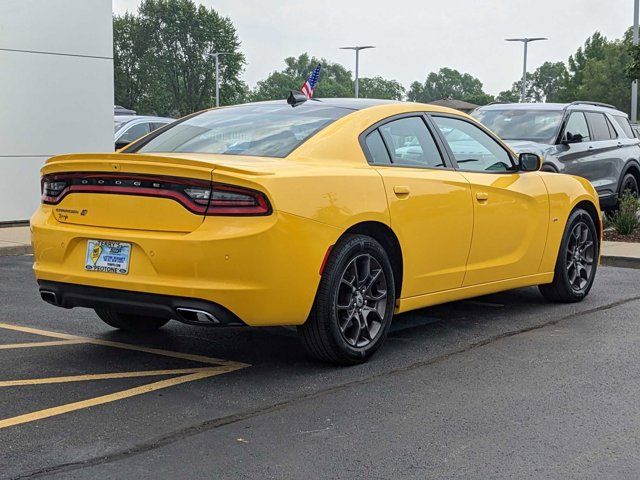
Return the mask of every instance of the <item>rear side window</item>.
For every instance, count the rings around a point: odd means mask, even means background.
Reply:
[[[392,162],[397,165],[429,167],[430,168],[441,168],[445,167],[442,157],[434,139],[428,129],[424,121],[421,117],[405,117],[382,125],[379,129],[391,154]]]
[[[294,108],[283,102],[269,104],[248,104],[209,110],[173,124],[167,129],[133,151],[144,153],[202,153],[274,157],[286,157],[302,143],[320,130],[352,111],[348,109],[321,105],[317,102],[307,102]]]
[[[596,141],[609,140],[613,137],[612,136],[605,115],[601,113],[587,112],[586,114],[588,122],[591,128],[592,136],[592,140]]]
[[[372,163],[377,164],[390,164],[391,160],[388,152],[381,136],[378,130],[374,130],[374,131],[367,135],[365,142],[370,155],[370,159]]]
[[[625,117],[615,115],[617,116],[613,116],[613,117],[628,139],[629,138],[634,138],[634,135],[630,124],[628,119]]]
[[[591,141],[589,130],[585,116],[583,112],[572,112],[566,125],[565,130],[564,139],[570,140],[576,136],[580,135],[583,141]]]

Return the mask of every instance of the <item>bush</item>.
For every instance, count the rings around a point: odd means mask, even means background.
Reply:
[[[634,196],[629,191],[625,191],[620,199],[618,211],[611,217],[611,222],[616,232],[622,235],[631,235],[640,225],[640,220],[638,216],[638,210],[640,210],[640,200]]]

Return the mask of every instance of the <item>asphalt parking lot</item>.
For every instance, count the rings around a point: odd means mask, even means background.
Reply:
[[[397,317],[385,347],[368,364],[350,368],[335,368],[308,361],[292,329],[201,329],[172,322],[160,332],[141,338],[112,331],[89,310],[61,310],[40,301],[30,268],[31,256],[0,257],[0,478],[292,478],[636,478],[640,467],[640,352],[640,270],[601,267],[592,294],[580,305],[551,305],[533,287],[417,311]]]

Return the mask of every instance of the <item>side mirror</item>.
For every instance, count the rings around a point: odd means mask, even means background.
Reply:
[[[569,132],[567,132],[565,138],[561,143],[568,145],[568,144],[577,143],[581,143],[583,140],[583,136],[580,134],[572,134]]]
[[[115,150],[118,150],[123,148],[132,142],[118,140],[118,141],[115,142]]]
[[[519,170],[525,172],[531,172],[540,170],[542,162],[541,158],[537,154],[531,153],[521,153],[519,156]]]

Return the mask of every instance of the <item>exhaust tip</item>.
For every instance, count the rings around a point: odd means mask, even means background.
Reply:
[[[182,322],[194,325],[207,326],[220,325],[221,323],[218,318],[209,312],[201,310],[183,307],[177,307],[176,312]]]
[[[57,306],[59,305],[57,299],[55,292],[47,290],[40,290],[40,295],[42,299],[43,300],[48,303]]]

